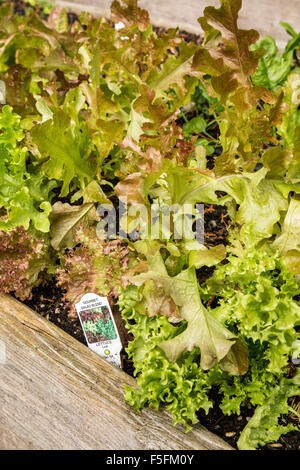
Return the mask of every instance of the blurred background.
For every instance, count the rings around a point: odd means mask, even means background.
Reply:
[[[280,26],[279,21],[285,21],[292,25],[297,32],[300,31],[300,0],[243,0],[243,8],[240,14],[240,19],[239,23],[241,28],[253,28],[258,30],[262,36],[269,34],[273,36],[277,41],[279,49],[283,50],[288,38],[288,36],[284,29]],[[149,11],[154,25],[159,26],[174,27],[178,25],[181,29],[191,32],[199,34],[201,29],[197,22],[197,18],[202,14],[204,8],[209,5],[218,6],[220,0],[140,0],[139,5]],[[100,16],[109,16],[109,11],[111,0],[60,0],[56,3],[66,6],[71,7],[74,12],[85,10]]]

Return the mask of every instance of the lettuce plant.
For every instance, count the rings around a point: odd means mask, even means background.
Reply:
[[[82,12],[70,25],[66,10],[59,7],[49,8],[47,19],[29,8],[24,17],[14,16],[12,3],[0,3],[0,80],[5,83],[7,105],[0,105],[0,287],[2,292],[15,291],[20,298],[30,296],[32,287],[39,283],[45,271],[56,276],[56,281],[65,291],[65,298],[74,314],[74,303],[89,291],[117,301],[128,329],[134,336],[127,349],[134,364],[138,388],[126,388],[125,399],[137,409],[165,406],[173,414],[174,423],[181,422],[190,430],[200,408],[207,413],[212,406],[211,391],[218,390],[223,414],[241,413],[241,406],[255,407],[254,415],[242,433],[238,444],[241,449],[255,448],[277,439],[294,427],[281,425],[282,415],[289,411],[288,398],[299,394],[299,381],[290,361],[299,355],[299,287],[300,265],[299,225],[300,180],[300,115],[299,34],[284,24],[291,38],[283,54],[279,55],[275,41],[268,36],[260,41],[256,30],[240,30],[237,23],[242,0],[220,0],[220,8],[207,7],[199,21],[204,37],[201,46],[185,42],[175,28],[159,35],[153,29],[147,10],[138,7],[137,0],[114,1],[111,7],[111,22]],[[156,242],[147,240],[148,233],[142,231],[150,217],[152,203],[171,205],[203,203],[226,208],[230,222],[228,239],[218,246],[203,247],[186,236],[180,242],[174,237],[175,223],[171,227],[170,239],[162,229]],[[96,203],[116,204],[118,198],[134,209],[139,202],[145,205],[146,212],[139,220],[138,241],[100,240],[96,234]],[[105,328],[108,338],[113,334],[110,323],[87,324],[86,330],[96,335]],[[199,284],[199,270],[208,266],[216,268],[207,282]],[[115,28],[112,23],[122,23],[123,27]],[[196,221],[196,213],[192,208],[191,217]]]
[[[61,265],[57,271],[57,281],[59,286],[66,290],[65,299],[70,307],[73,314],[76,316],[75,305],[85,293],[93,292],[101,296],[107,296],[113,301],[117,298],[119,290],[122,284],[122,275],[124,276],[129,269],[130,255],[127,245],[121,241],[117,240],[109,241],[102,241],[97,238],[95,227],[87,227],[80,225],[76,230],[74,236],[76,244],[73,250],[68,250],[61,255]]]
[[[43,279],[43,274],[54,272],[53,260],[49,251],[49,247],[45,241],[33,234],[28,233],[23,227],[13,228],[9,233],[0,231],[0,292],[5,293],[14,292],[16,296],[22,300],[31,297],[33,287],[38,285]]]
[[[163,404],[174,415],[174,422],[183,422],[189,430],[191,423],[197,422],[197,412],[201,407],[206,413],[212,405],[209,396],[210,389],[217,386],[222,399],[220,406],[224,414],[240,413],[241,406],[265,407],[270,394],[280,389],[277,382],[286,380],[285,391],[281,396],[282,406],[270,420],[274,433],[264,436],[263,426],[268,427],[268,423],[257,424],[256,437],[246,438],[248,431],[244,432],[239,443],[240,448],[271,442],[279,437],[282,432],[288,432],[296,427],[276,427],[278,417],[288,410],[286,398],[299,392],[293,381],[282,379],[290,357],[299,355],[299,335],[295,329],[300,323],[300,306],[293,298],[300,292],[293,275],[283,266],[281,258],[262,250],[246,252],[241,247],[241,253],[229,256],[227,264],[218,266],[212,278],[194,295],[189,287],[186,299],[178,300],[182,295],[178,276],[173,278],[169,293],[180,307],[180,321],[172,325],[162,313],[153,317],[148,313],[155,300],[152,286],[152,303],[149,303],[149,290],[144,287],[130,287],[120,295],[119,304],[129,330],[135,338],[128,348],[128,353],[134,362],[139,389],[126,388],[125,398],[138,410],[147,405],[157,409]],[[204,302],[214,296],[219,299],[216,307],[207,309],[209,316],[232,331],[232,338],[239,337],[240,345],[235,343],[234,352],[227,356],[228,369],[225,360],[212,364],[204,363],[209,348],[204,349],[203,343],[195,341],[197,334],[203,332],[203,327],[195,329],[188,334],[192,318],[184,316],[184,308],[192,310],[192,295],[201,297]],[[167,278],[157,260],[152,260],[156,267],[155,283],[165,285]],[[134,277],[132,282],[139,285],[141,280],[154,279],[154,272]],[[205,342],[214,337],[212,329],[210,334],[202,335]],[[179,276],[182,281],[188,282],[182,272]],[[249,352],[249,361],[244,354],[244,348]],[[218,341],[224,341],[218,331]],[[254,425],[250,420],[249,429]]]
[[[225,414],[239,413],[242,404],[257,407],[257,417],[270,394],[279,389],[278,383],[283,383],[290,357],[299,355],[299,340],[297,329],[299,322],[298,284],[294,274],[299,274],[297,197],[293,200],[291,196],[299,193],[297,131],[297,106],[292,102],[290,89],[295,90],[288,78],[285,88],[273,93],[251,79],[263,54],[263,49],[250,47],[258,38],[256,31],[239,31],[236,18],[241,2],[221,1],[221,9],[207,8],[200,22],[206,34],[204,44],[193,56],[193,71],[202,77],[202,83],[224,108],[217,116],[220,132],[221,155],[216,158],[213,172],[208,172],[202,162],[200,172],[197,161],[187,169],[165,160],[154,171],[135,174],[135,187],[130,176],[116,186],[118,197],[127,197],[132,204],[143,201],[146,205],[151,201],[170,204],[204,202],[212,204],[227,204],[233,224],[239,229],[240,233],[231,237],[232,249],[225,265],[218,266],[211,280],[198,291],[194,289],[195,276],[184,269],[169,277],[167,267],[169,254],[164,260],[152,250],[147,258],[148,270],[130,280],[139,290],[130,289],[122,293],[118,301],[129,328],[136,339],[128,346],[128,353],[134,361],[139,389],[127,388],[125,396],[129,402],[139,410],[147,405],[157,408],[163,404],[173,413],[175,423],[180,421],[188,427],[197,420],[197,406],[207,411],[209,407],[209,389],[217,386],[222,397],[221,408]],[[287,382],[285,391],[280,398],[282,406],[275,409],[272,421],[266,422],[259,418],[256,433],[245,431],[239,444],[240,448],[250,448],[278,439],[281,433],[292,429],[289,425],[284,431],[277,423],[279,416],[288,410],[286,397],[299,391],[293,381]],[[214,355],[216,362],[209,364],[209,341],[214,339],[214,333],[202,334],[206,329],[197,323],[203,313],[203,302],[218,298],[217,308],[209,308],[206,314],[206,327],[211,324],[208,318],[214,318],[216,329],[223,324],[232,335],[227,337],[232,343],[227,358],[231,365],[229,369],[224,368],[216,347]],[[195,261],[201,267],[201,251],[189,253],[190,269]],[[282,146],[275,132],[277,126],[279,135],[289,140],[289,148]],[[185,126],[187,136],[198,129],[192,122]],[[287,72],[278,84],[284,83],[293,64],[289,63]],[[281,114],[288,102],[289,109],[287,118]],[[226,339],[218,334],[218,339],[225,347]],[[163,314],[174,324],[165,327],[166,320]],[[188,243],[184,243],[178,250],[187,250]],[[270,433],[266,438],[265,431],[269,425]],[[160,247],[168,251],[168,244]],[[243,351],[248,351],[249,367],[247,357]],[[253,420],[246,429],[253,427]],[[287,119],[293,124],[289,128]],[[198,405],[193,406],[198,397]]]
[[[278,422],[280,417],[287,414],[290,410],[287,401],[290,397],[299,393],[300,380],[298,371],[296,376],[291,379],[283,378],[272,390],[269,396],[261,406],[257,408],[253,416],[246,427],[241,434],[238,444],[239,448],[243,450],[255,450],[258,444],[262,445],[271,441],[276,441],[282,435],[295,430],[295,426],[291,424],[283,425]]]

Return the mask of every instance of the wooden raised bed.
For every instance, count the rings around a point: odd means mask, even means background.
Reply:
[[[196,426],[190,433],[186,434],[181,426],[172,427],[170,415],[164,411],[145,410],[140,415],[123,401],[124,384],[135,385],[135,380],[100,357],[66,333],[13,298],[8,296],[0,296],[0,340],[5,344],[6,354],[5,364],[0,364],[0,449],[64,449],[139,450],[144,449],[165,450],[231,450],[230,446],[200,425]]]

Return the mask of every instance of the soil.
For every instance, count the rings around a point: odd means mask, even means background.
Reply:
[[[64,300],[64,291],[53,280],[32,290],[32,298],[24,303],[82,343],[86,343],[79,319],[69,315],[69,309]],[[198,414],[199,422],[209,430],[222,438],[235,448],[241,432],[255,411],[253,408],[241,407],[241,416],[235,415],[225,416],[219,407],[220,399],[217,388],[211,392],[211,399],[214,405],[207,415],[201,410]],[[230,219],[227,213],[226,207],[205,204],[204,210],[205,218],[204,222],[205,240],[205,246],[214,246],[222,243],[227,245],[228,227],[230,223]],[[122,340],[123,348],[121,352],[122,365],[123,371],[134,377],[134,369],[132,361],[128,357],[125,350],[129,341],[133,339],[126,329],[117,306],[113,306],[113,314]],[[300,450],[300,432],[291,432],[280,438],[278,442],[266,445],[262,450]],[[197,277],[200,284],[204,282],[213,274],[214,268],[203,267],[197,271]],[[201,45],[202,37],[181,30],[180,34],[186,41]],[[14,1],[16,14],[24,15],[26,7],[24,1]],[[221,153],[222,148],[216,148],[214,155],[208,158],[208,168],[213,169],[215,157]],[[293,415],[282,417],[282,424],[295,423]],[[70,24],[76,20],[77,16],[70,12],[69,17]],[[163,28],[153,27],[159,35],[167,30]],[[69,202],[69,200],[63,200],[57,196],[57,200],[64,202]],[[191,112],[190,119],[195,116]]]
[[[57,287],[54,280],[46,284],[35,287],[32,291],[32,298],[29,300],[25,300],[24,303],[37,312],[45,318],[64,330],[66,332],[82,343],[86,345],[84,334],[80,323],[79,318],[74,319],[69,316],[69,310],[63,299],[64,292],[61,288]]]

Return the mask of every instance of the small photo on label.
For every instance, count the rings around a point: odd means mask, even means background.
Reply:
[[[80,316],[82,324],[84,329],[89,343],[93,344],[94,343],[104,341],[113,340],[117,338],[117,333],[114,326],[109,310],[107,306],[103,306],[85,310],[80,312]]]

